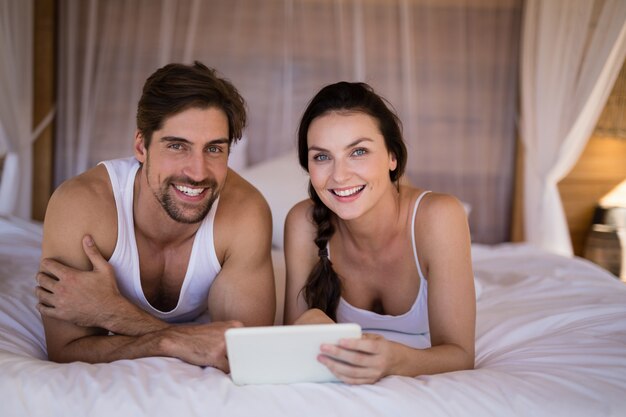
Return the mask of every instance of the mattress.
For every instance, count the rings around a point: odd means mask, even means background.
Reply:
[[[36,310],[35,279],[40,253],[41,226],[12,219],[0,218],[0,415],[5,416],[272,416],[523,416],[626,416],[626,285],[604,270],[583,259],[557,256],[523,244],[505,244],[494,246],[473,245],[473,264],[478,288],[475,369],[414,378],[391,376],[371,385],[352,386],[341,383],[313,383],[236,386],[228,375],[214,368],[193,366],[174,358],[154,357],[101,364],[72,363],[58,364],[47,361],[44,335],[40,316]],[[273,255],[278,277],[283,273],[281,253],[276,251]]]

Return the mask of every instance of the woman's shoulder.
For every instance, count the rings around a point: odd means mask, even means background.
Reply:
[[[302,220],[302,219],[312,221],[311,215],[314,204],[311,199],[305,199],[295,204],[289,211],[287,215],[288,219],[290,217],[295,219]]]
[[[425,205],[460,205],[462,208],[462,204],[458,198],[452,194],[437,192],[438,191],[424,188],[415,187],[410,185],[400,185],[400,195],[404,197],[409,203],[413,204],[417,202],[421,197],[420,206]]]
[[[405,202],[410,208],[412,213],[418,203],[417,209],[419,212],[420,217],[425,217],[433,220],[451,217],[466,217],[465,209],[461,201],[452,194],[442,193],[422,188],[413,187],[408,185],[402,185],[400,194],[404,196]]]
[[[308,236],[315,235],[316,231],[316,227],[312,216],[314,205],[313,201],[309,199],[305,199],[295,204],[288,212],[285,219],[285,233],[288,233],[292,231],[302,236]]]

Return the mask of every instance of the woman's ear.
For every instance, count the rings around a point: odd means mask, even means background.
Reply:
[[[145,141],[142,133],[138,130],[136,130],[135,135],[134,151],[136,159],[142,164],[145,163],[147,156],[147,151],[145,145]]]
[[[389,155],[390,159],[389,160],[389,171],[392,172],[397,168],[397,160],[396,155],[392,152],[390,152]]]

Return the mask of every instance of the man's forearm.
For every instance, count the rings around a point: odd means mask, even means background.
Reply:
[[[157,318],[146,312],[123,297],[120,297],[114,306],[108,306],[108,311],[103,312],[96,325],[118,335],[135,336],[141,336],[153,332],[166,329],[169,325],[165,322]]]
[[[228,372],[228,363],[225,350],[224,333],[228,328],[241,326],[240,322],[218,322],[205,324],[170,326],[160,330],[137,336],[114,335],[110,336],[100,335],[89,335],[74,340],[62,346],[57,347],[54,352],[49,351],[49,359],[56,362],[68,362],[81,361],[91,363],[97,363],[110,362],[123,359],[133,359],[151,356],[164,356],[178,358],[191,364],[202,366],[213,366]]]
[[[77,362],[77,361],[90,363],[106,363],[124,359],[133,359],[152,356],[169,356],[165,350],[161,347],[163,338],[161,332],[153,332],[138,336],[132,336],[114,335],[110,336],[102,335],[87,336],[73,341],[69,343],[55,353],[49,352],[49,359],[56,362],[62,363]]]

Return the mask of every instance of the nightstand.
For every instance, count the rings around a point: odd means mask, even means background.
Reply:
[[[587,238],[584,251],[584,257],[601,266],[626,283],[626,207],[606,207],[598,206],[595,211],[593,224]]]

